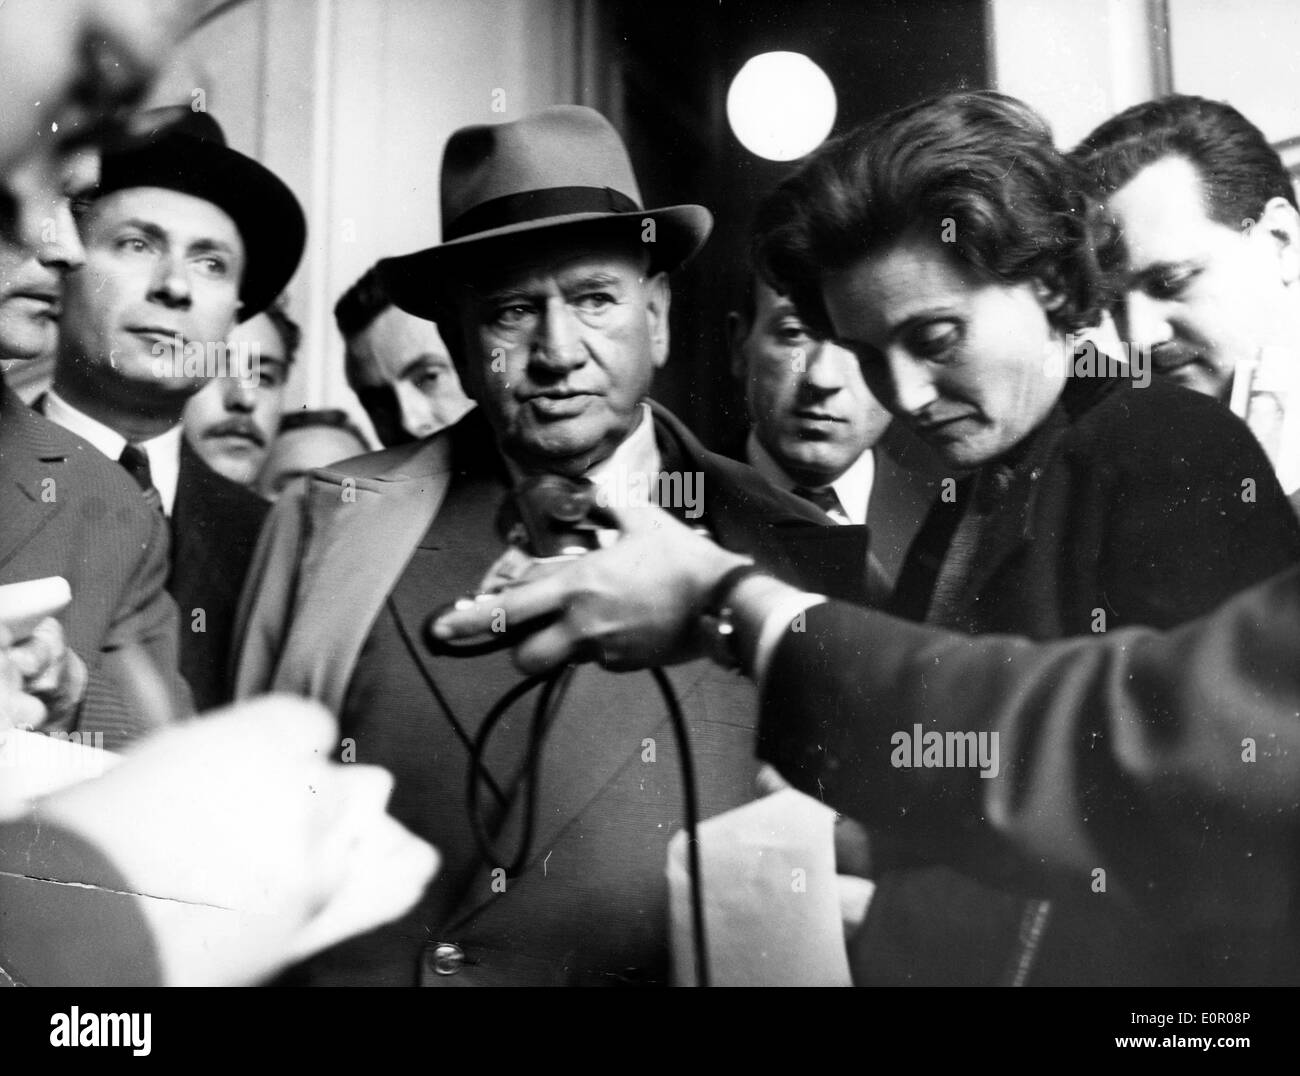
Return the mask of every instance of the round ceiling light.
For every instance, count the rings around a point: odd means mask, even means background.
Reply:
[[[748,60],[734,78],[729,89],[726,104],[728,119],[736,138],[751,152],[768,160],[791,161],[806,155],[823,142],[833,127],[837,109],[836,95],[830,79],[819,66],[803,54],[783,51],[760,54]]]

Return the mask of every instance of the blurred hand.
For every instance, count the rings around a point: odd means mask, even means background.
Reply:
[[[71,714],[79,704],[84,694],[88,676],[85,664],[65,643],[62,625],[55,617],[47,617],[38,624],[30,636],[20,642],[9,641],[4,648],[9,660],[22,677],[24,691],[40,700],[44,705],[48,718],[56,720]]]
[[[451,612],[439,619],[435,630],[441,639],[463,638],[537,622],[537,629],[515,648],[515,661],[526,672],[543,671],[571,661],[593,660],[611,669],[630,669],[669,664],[701,656],[705,651],[697,627],[713,586],[730,568],[746,563],[746,558],[728,552],[655,506],[649,508],[607,509],[619,525],[620,537],[612,546],[577,558],[539,579],[482,598],[473,608]]]
[[[22,669],[12,656],[13,640],[8,628],[0,622],[0,739],[8,728],[33,728],[43,723],[47,715],[46,707],[40,700],[27,693]]]
[[[131,884],[156,939],[166,984],[235,985],[257,982],[321,949],[398,917],[415,904],[437,870],[437,853],[385,813],[393,778],[380,768],[329,762],[338,730],[326,710],[303,700],[270,696],[164,731],[146,741],[108,774],[42,799],[36,812],[97,844]]]

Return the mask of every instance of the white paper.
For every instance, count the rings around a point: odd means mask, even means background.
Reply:
[[[779,792],[702,822],[699,828],[702,873],[704,877],[705,925],[712,986],[850,986],[851,982],[844,939],[840,883],[836,873],[833,832],[836,814],[815,800],[792,789]],[[669,842],[668,869],[674,982],[678,985],[695,985],[690,883],[686,855],[686,833],[682,830]]]

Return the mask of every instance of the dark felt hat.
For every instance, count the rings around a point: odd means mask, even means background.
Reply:
[[[712,214],[701,205],[681,205],[645,210],[627,151],[616,130],[602,114],[581,106],[555,106],[508,123],[465,127],[451,135],[443,155],[440,188],[443,243],[414,253],[382,260],[377,269],[394,304],[414,315],[434,320],[439,298],[469,257],[500,249],[514,237],[558,229],[581,229],[594,234],[626,233],[644,243],[651,256],[651,272],[668,271],[681,265],[702,247],[712,228]]]
[[[213,203],[231,217],[245,245],[246,263],[240,288],[241,322],[265,310],[285,288],[301,260],[306,240],[306,222],[301,206],[287,185],[260,163],[228,147],[219,124],[207,113],[180,106],[149,110],[132,117],[130,128],[104,147],[99,194],[139,187],[158,187],[179,191]]]

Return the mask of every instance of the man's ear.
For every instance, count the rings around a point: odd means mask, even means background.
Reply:
[[[1266,237],[1273,245],[1278,259],[1281,278],[1284,286],[1291,286],[1300,281],[1300,212],[1282,196],[1271,198],[1266,204],[1257,223],[1251,230],[1251,236]]]
[[[743,382],[747,376],[747,359],[744,347],[744,343],[749,333],[749,328],[741,314],[735,310],[727,314],[726,330],[729,352],[731,373],[734,379]]]
[[[671,297],[667,273],[660,272],[646,282],[646,311],[651,347],[652,364],[656,369],[664,366],[668,358],[669,344],[669,316]]]

